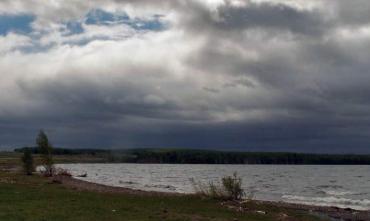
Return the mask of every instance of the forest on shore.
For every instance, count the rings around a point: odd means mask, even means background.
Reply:
[[[205,150],[179,149],[130,149],[118,150],[96,149],[82,149],[60,148],[53,148],[53,155],[82,155],[103,159],[104,162],[125,163],[157,163],[180,164],[285,164],[330,165],[370,165],[370,155],[340,154],[323,154],[301,153],[279,152],[245,152],[227,151]],[[38,154],[38,149],[34,147],[26,147],[15,149],[15,152],[23,152],[25,148],[29,148],[33,154]]]

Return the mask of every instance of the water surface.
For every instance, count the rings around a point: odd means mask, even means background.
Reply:
[[[306,204],[343,207],[364,210],[370,210],[370,166],[333,166],[311,165],[207,165],[185,164],[59,164],[58,167],[67,169],[75,176],[82,174],[87,173],[87,177],[80,177],[77,179],[113,186],[127,187],[136,189],[169,192],[192,193],[194,189],[190,179],[193,178],[197,181],[207,183],[211,181],[218,182],[222,176],[231,175],[235,170],[243,179],[243,186],[247,192],[253,192],[254,198],[261,200],[281,201]]]

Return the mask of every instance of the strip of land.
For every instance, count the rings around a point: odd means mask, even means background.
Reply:
[[[118,150],[96,149],[77,149],[53,148],[53,154],[63,156],[83,156],[85,162],[87,160],[101,162],[126,163],[156,163],[179,164],[294,164],[317,165],[370,165],[370,155],[338,154],[323,154],[301,153],[277,152],[240,152],[226,151],[204,150],[178,149],[124,149]],[[39,149],[35,147],[30,147],[34,154],[39,154]],[[25,148],[21,148],[14,150],[21,153]]]
[[[305,205],[282,202],[274,202],[253,200],[239,202],[235,201],[227,201],[221,202],[221,205],[239,212],[247,213],[248,211],[253,212],[262,213],[266,212],[262,210],[258,210],[258,206],[264,207],[269,206],[285,209],[291,209],[297,211],[301,211],[308,214],[315,214],[321,217],[325,217],[333,219],[344,220],[370,220],[370,211],[359,211],[348,208],[328,207],[323,206]],[[183,194],[162,192],[137,190],[128,188],[107,186],[105,185],[93,183],[77,179],[67,176],[58,176],[51,179],[54,182],[59,183],[70,188],[81,191],[89,191],[105,193],[121,193],[142,196],[177,196],[192,195],[190,194]]]
[[[19,172],[19,155],[9,154],[0,154],[0,220],[15,221],[25,220],[34,221],[46,220],[61,221],[80,221],[87,220],[91,221],[146,220],[158,220],[223,221],[231,220],[258,221],[304,221],[337,220],[341,218],[347,220],[369,220],[369,213],[331,207],[319,207],[289,204],[278,202],[249,201],[243,202],[223,202],[210,199],[206,199],[196,195],[174,194],[155,192],[150,192],[117,187],[111,187],[87,182],[64,176],[46,178],[39,175],[27,176]],[[67,162],[65,157],[58,156],[54,159],[58,162]]]

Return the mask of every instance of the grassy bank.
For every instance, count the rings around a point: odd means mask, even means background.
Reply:
[[[221,205],[220,202],[204,199],[194,196],[142,196],[133,194],[115,193],[102,193],[90,191],[82,191],[67,187],[61,184],[54,183],[49,179],[35,175],[33,176],[26,176],[21,174],[15,170],[8,170],[18,164],[18,160],[15,155],[3,155],[0,155],[0,220],[13,221],[47,221],[51,220],[56,221],[88,221],[149,220],[230,220],[254,220],[259,221],[294,220],[311,221],[319,219],[303,212],[290,209],[279,208],[279,207],[251,202],[246,206],[250,209],[246,212],[239,212]],[[267,212],[263,215],[261,211]]]
[[[298,220],[319,220],[312,217],[292,211],[282,210],[278,208],[252,205],[257,210],[267,211],[266,215],[254,212],[246,213],[239,213],[233,210],[222,207],[218,202],[211,200],[205,200],[192,196],[140,196],[125,194],[99,193],[73,190],[58,184],[51,184],[49,180],[36,176],[28,177],[17,174],[1,173],[0,194],[0,220],[14,221],[27,220],[33,221],[48,220],[58,221],[73,220],[79,221],[86,220],[108,221],[123,220],[236,220],[277,220],[281,213],[288,214]]]

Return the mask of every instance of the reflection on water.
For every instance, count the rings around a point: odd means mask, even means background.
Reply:
[[[336,206],[340,207],[366,210],[370,210],[370,166],[336,166],[280,165],[227,165],[153,164],[61,164],[57,166],[66,169],[67,169],[75,176],[81,174],[88,173],[87,177],[79,177],[79,179],[107,185],[133,188],[137,189],[170,192],[192,193],[193,189],[190,179],[191,178],[204,183],[211,181],[216,182],[222,177],[226,175],[231,175],[235,170],[243,179],[244,189],[255,192],[254,197],[261,200],[283,201],[307,204]]]

